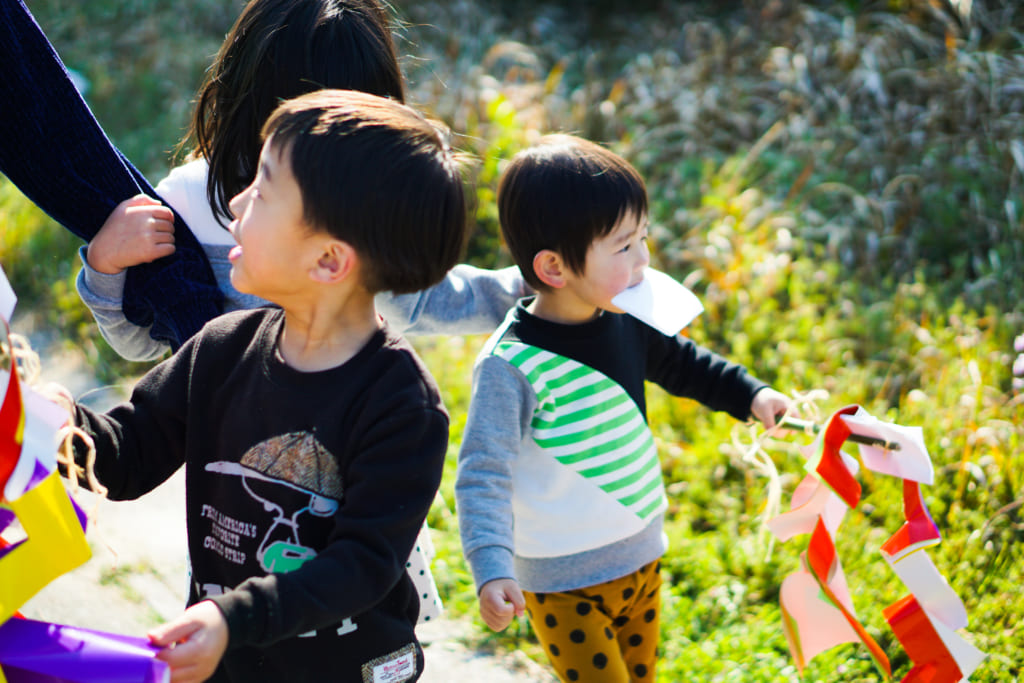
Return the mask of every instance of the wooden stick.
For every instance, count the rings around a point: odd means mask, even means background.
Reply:
[[[812,422],[789,417],[784,417],[779,424],[780,428],[796,430],[812,435],[816,434],[821,431],[822,427]],[[888,450],[900,450],[900,443],[888,441],[884,439],[859,435],[852,432],[846,440],[856,443],[878,447]]]

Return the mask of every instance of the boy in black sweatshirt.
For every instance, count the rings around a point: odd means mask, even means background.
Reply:
[[[95,473],[113,500],[137,499],[186,464],[188,537],[192,576],[188,610],[149,633],[176,681],[410,681],[422,674],[423,654],[414,632],[419,602],[404,565],[439,485],[447,443],[448,417],[434,381],[408,344],[385,325],[373,306],[376,291],[413,292],[436,284],[457,261],[466,229],[462,184],[457,162],[438,128],[408,107],[365,93],[323,90],[283,103],[266,123],[258,176],[232,203],[232,283],[239,291],[264,298],[277,305],[218,317],[138,382],[130,400],[102,415],[76,405],[74,420],[94,438],[97,455]]]

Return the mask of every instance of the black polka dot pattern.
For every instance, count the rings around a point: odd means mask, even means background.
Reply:
[[[583,589],[561,593],[533,593],[526,591],[526,612],[546,655],[562,681],[654,681],[659,627],[661,581],[657,563],[652,562],[635,573],[607,583]]]

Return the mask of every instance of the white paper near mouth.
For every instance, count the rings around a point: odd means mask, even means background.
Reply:
[[[666,335],[673,336],[684,328],[704,310],[701,302],[689,289],[666,274],[651,268],[647,268],[640,283],[621,292],[612,299],[613,304]]]

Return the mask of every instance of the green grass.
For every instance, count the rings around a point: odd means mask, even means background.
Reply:
[[[412,101],[450,124],[461,148],[475,156],[477,229],[466,258],[479,265],[506,265],[493,200],[502,161],[544,131],[582,132],[626,155],[648,179],[655,265],[683,279],[699,294],[707,309],[687,332],[696,340],[738,361],[785,392],[824,391],[814,404],[821,416],[856,402],[881,419],[922,427],[937,479],[923,494],[944,539],[929,554],[966,605],[971,620],[966,637],[990,655],[970,680],[985,682],[1015,680],[1024,668],[1020,642],[1024,484],[1024,398],[1012,388],[1013,339],[1024,327],[1024,167],[1020,119],[1024,106],[1023,12],[1012,2],[977,3],[969,29],[921,1],[883,3],[640,3],[628,8],[573,2],[395,2],[406,27],[399,34]],[[739,457],[732,420],[650,388],[649,416],[662,456],[670,497],[660,681],[880,681],[862,645],[844,645],[814,658],[801,676],[794,667],[779,623],[778,586],[798,563],[806,538],[772,545],[762,526],[767,481]],[[93,81],[90,102],[108,133],[156,181],[185,124],[193,90],[238,7],[202,0],[172,5],[125,0],[72,3],[42,0],[31,5],[67,62]],[[7,184],[0,184],[0,260],[27,308],[79,348],[109,382],[140,369],[114,360],[72,291],[77,241],[36,211]],[[525,626],[494,635],[477,618],[474,589],[460,551],[452,485],[468,402],[471,366],[483,338],[414,340],[443,391],[452,419],[451,444],[441,494],[429,517],[438,554],[433,568],[449,615],[474,621],[470,644],[492,650],[519,648],[540,662],[543,657]],[[901,523],[899,489],[890,478],[863,472],[864,498],[839,529],[839,550],[859,616],[891,658],[897,680],[912,666],[882,618],[882,609],[905,592],[876,549]],[[782,477],[785,502],[802,474],[801,435],[766,446]]]

